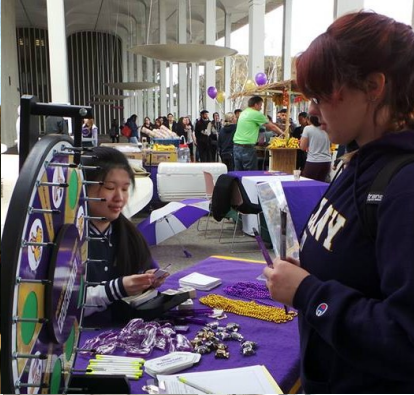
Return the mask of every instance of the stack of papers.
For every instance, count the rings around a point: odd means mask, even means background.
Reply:
[[[148,289],[148,290],[142,293],[142,294],[131,296],[122,299],[124,301],[129,304],[133,307],[137,307],[150,300],[154,298],[158,295],[158,290],[156,289]]]
[[[176,373],[188,368],[199,362],[201,354],[186,352],[173,352],[161,357],[146,361],[144,365],[146,373],[153,377],[155,377],[160,374],[166,375]]]
[[[165,387],[166,394],[204,394],[208,393],[215,394],[282,394],[283,392],[268,371],[264,365],[255,365],[248,367],[189,373],[184,373],[177,375],[158,375],[157,378],[160,384],[160,388]]]
[[[222,283],[221,279],[209,276],[194,272],[178,280],[181,287],[188,286],[192,287],[198,290],[207,291],[212,289],[218,286]]]

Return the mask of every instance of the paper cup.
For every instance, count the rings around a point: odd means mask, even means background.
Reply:
[[[294,179],[295,181],[299,181],[300,179],[301,170],[294,170],[293,173]]]

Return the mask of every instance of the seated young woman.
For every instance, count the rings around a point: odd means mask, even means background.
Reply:
[[[152,257],[146,241],[130,220],[122,214],[122,209],[128,202],[130,186],[135,187],[135,177],[127,159],[121,151],[107,147],[94,147],[90,155],[82,158],[82,165],[96,167],[84,169],[86,181],[94,181],[98,183],[87,185],[87,196],[96,199],[88,201],[89,216],[94,218],[89,221],[88,235],[92,238],[89,242],[88,254],[89,262],[87,268],[86,278],[88,282],[95,282],[103,284],[87,287],[86,306],[85,317],[101,312],[101,320],[119,321],[119,305],[117,301],[127,296],[138,295],[150,288],[158,288],[164,281],[168,274],[156,279],[154,273],[158,266]]]

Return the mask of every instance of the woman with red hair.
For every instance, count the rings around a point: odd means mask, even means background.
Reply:
[[[370,12],[360,12],[346,15],[338,19],[297,58],[297,82],[302,93],[311,99],[309,114],[318,117],[321,127],[335,144],[355,145],[357,149],[349,155],[346,167],[333,183],[312,214],[301,236],[300,262],[290,258],[274,260],[274,266],[264,270],[272,297],[282,303],[291,305],[298,310],[301,342],[301,379],[305,393],[414,393],[414,383],[414,160],[414,33],[412,28],[385,16]],[[376,211],[376,229],[370,234],[364,215],[372,183],[384,167],[403,156],[412,160],[397,170],[390,180]]]

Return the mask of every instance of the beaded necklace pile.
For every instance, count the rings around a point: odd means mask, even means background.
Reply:
[[[248,302],[230,299],[220,295],[211,294],[199,299],[201,303],[213,308],[221,309],[225,311],[240,315],[277,323],[285,323],[292,320],[298,314],[292,310],[287,315],[283,308],[267,306],[261,305],[253,301]]]
[[[270,294],[267,288],[264,284],[253,282],[238,282],[232,285],[225,287],[223,291],[228,295],[233,296],[239,297],[252,300],[259,299],[271,299]]]

